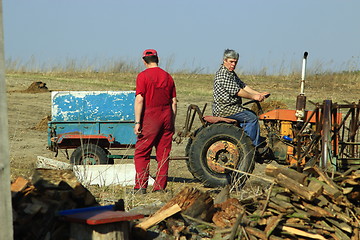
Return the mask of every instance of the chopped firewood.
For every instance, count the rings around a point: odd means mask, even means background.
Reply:
[[[32,183],[35,187],[39,189],[48,188],[54,188],[69,189],[73,188],[79,183],[75,175],[72,171],[73,170],[62,170],[42,169],[36,169],[32,177]]]
[[[238,200],[234,198],[231,198],[226,201],[222,203],[214,205],[215,209],[217,210],[213,216],[212,220],[215,224],[217,226],[225,228],[225,227],[229,227],[233,226],[236,221],[237,216],[243,211],[243,208]]]
[[[11,185],[11,192],[20,192],[24,190],[29,184],[29,181],[22,177],[18,177]]]
[[[281,173],[279,173],[276,178],[276,182],[282,186],[287,188],[293,192],[297,194],[301,197],[307,200],[311,201],[315,198],[320,195],[319,192],[314,192],[305,186],[290,178]]]
[[[282,219],[283,215],[280,215],[276,216],[272,216],[267,219],[267,224],[264,231],[265,231],[266,236],[267,238],[272,234],[273,230],[277,227],[279,223]]]
[[[285,167],[277,167],[271,164],[266,167],[265,172],[266,175],[276,178],[280,173],[296,181],[301,184],[305,185],[305,182],[307,178],[307,175],[296,171],[292,169]]]
[[[338,227],[340,229],[349,233],[352,233],[352,227],[346,223],[344,222],[340,222],[330,218],[326,218],[326,222],[327,221],[333,225],[334,226]]]
[[[296,235],[313,239],[325,240],[327,239],[322,236],[323,235],[309,233],[298,229],[286,226],[283,226],[282,229],[283,230],[295,235]]]
[[[222,203],[223,202],[230,198],[230,185],[226,185],[219,193],[214,199],[214,204]]]
[[[154,225],[171,216],[181,211],[181,209],[179,205],[178,204],[174,204],[174,205],[161,211],[156,212],[155,214],[150,217],[145,219],[135,226],[135,227],[140,228],[145,230]]]
[[[289,202],[283,201],[283,200],[278,198],[279,195],[276,196],[271,198],[270,201],[271,201],[280,206],[286,209],[289,209],[293,207],[293,205]]]
[[[327,174],[322,171],[319,167],[315,165],[315,166],[312,167],[319,176],[320,180],[324,181],[325,183],[334,188],[337,189],[337,185],[333,182],[333,180],[328,177]]]
[[[191,217],[198,218],[204,221],[210,221],[212,217],[214,208],[213,203],[213,199],[209,193],[204,193],[197,189],[193,188],[186,187],[181,190],[178,194],[165,204],[162,208],[157,211],[160,212],[176,204],[178,204],[182,210],[182,213],[187,215]]]
[[[265,240],[267,239],[266,234],[262,231],[258,229],[251,227],[245,227],[245,229],[248,234],[256,236],[256,237],[262,239],[260,240]]]
[[[62,172],[57,169],[58,173],[40,170],[36,170],[31,182],[19,177],[12,186],[12,190],[18,191],[17,195],[12,197],[12,205],[15,218],[13,219],[14,223],[14,239],[69,239],[70,228],[68,223],[62,221],[56,217],[57,213],[62,210],[95,206],[99,204],[95,201],[95,197],[74,178],[73,178],[69,172]],[[71,187],[78,185],[77,191]],[[78,189],[82,190],[80,195]],[[53,180],[50,176],[55,176]],[[55,181],[56,176],[58,177]]]
[[[267,207],[272,208],[282,213],[287,213],[288,211],[288,209],[277,204],[273,202],[268,202]],[[264,205],[266,203],[265,200],[260,200],[259,202]]]
[[[327,210],[317,206],[307,203],[304,200],[302,203],[304,207],[313,211],[317,213],[318,213],[319,216],[328,217],[334,217],[334,214],[332,212],[328,211]]]

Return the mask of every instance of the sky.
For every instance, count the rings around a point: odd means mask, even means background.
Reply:
[[[223,51],[228,48],[238,51],[241,56],[236,70],[245,73],[258,73],[275,74],[300,70],[304,51],[309,53],[307,65],[312,72],[329,71],[360,70],[360,0],[303,0],[299,1],[283,0],[230,0],[224,1],[216,0],[155,0],[151,1],[137,0],[16,0],[3,0],[3,12],[5,59],[24,63],[34,61],[41,66],[48,64],[61,64],[70,60],[83,61],[94,65],[112,60],[125,61],[133,65],[141,64],[141,54],[144,49],[152,48],[157,50],[160,58],[160,67],[172,72],[184,70],[197,73],[215,73],[222,61]]]

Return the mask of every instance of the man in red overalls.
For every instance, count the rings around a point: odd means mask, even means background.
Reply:
[[[153,191],[162,191],[166,189],[169,163],[169,156],[172,144],[172,138],[174,131],[174,125],[177,108],[176,91],[174,81],[170,74],[158,67],[159,60],[157,53],[154,49],[148,49],[143,52],[143,61],[147,69],[138,74],[136,81],[135,116],[135,124],[134,131],[138,138],[135,147],[135,154],[134,159],[136,171],[136,175],[134,193],[145,193],[148,185],[150,157],[153,146],[156,148],[156,159],[158,164]]]

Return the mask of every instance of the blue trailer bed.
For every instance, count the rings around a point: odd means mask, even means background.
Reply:
[[[92,154],[88,155],[100,155],[97,153],[103,151],[108,155],[110,149],[117,149],[133,147],[136,142],[136,136],[133,131],[134,123],[135,119],[134,114],[134,107],[135,91],[53,91],[51,97],[51,120],[48,124],[48,148],[53,151],[58,151],[58,149],[76,149],[70,158],[74,163],[78,163],[83,160],[74,158],[84,158],[83,153],[86,148],[91,150]]]

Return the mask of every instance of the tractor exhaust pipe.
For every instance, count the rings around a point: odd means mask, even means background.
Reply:
[[[306,69],[306,64],[307,60],[308,52],[304,52],[303,60],[302,65],[302,71],[301,84],[301,88],[300,95],[304,95],[304,87],[305,83]]]
[[[305,116],[306,101],[306,97],[304,91],[305,82],[306,72],[306,64],[307,60],[308,52],[304,52],[303,60],[302,64],[302,68],[301,85],[300,93],[297,97],[296,106],[296,111],[295,116],[297,117],[297,121],[300,122],[304,122]]]

